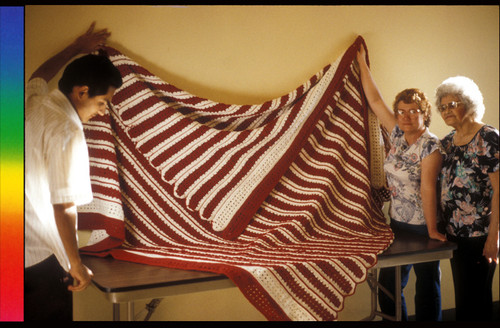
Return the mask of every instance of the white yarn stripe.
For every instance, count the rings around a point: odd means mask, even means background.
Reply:
[[[338,116],[337,115],[333,115],[333,109],[331,106],[327,106],[327,110],[329,114],[329,122],[341,129],[347,131],[352,138],[356,140],[358,144],[365,145],[365,140],[360,136],[358,134],[353,128],[350,124],[347,123]]]
[[[353,223],[359,220],[353,215],[344,212],[328,200],[325,204],[332,213],[336,214],[338,220],[334,221],[325,213],[325,210],[318,200],[303,200],[290,197],[285,194],[277,195],[277,198],[291,205],[293,204],[297,206],[301,204],[307,207],[313,204],[317,213],[324,222],[333,229],[347,233],[349,233],[349,228],[345,227],[341,224],[341,221],[347,221]],[[285,178],[283,179],[282,185],[292,191],[303,191],[304,195],[306,192],[313,195],[315,194],[321,196],[325,200],[324,194],[310,188],[301,187]],[[309,215],[313,216],[313,212]]]
[[[176,190],[179,188],[179,184],[187,179],[192,172],[197,172],[201,166],[207,162],[213,156],[217,149],[222,148],[228,145],[232,142],[237,138],[237,134],[227,134],[224,138],[210,147],[206,149],[206,151],[195,160],[191,162],[176,174],[173,179],[167,181],[171,183],[175,182],[174,189],[176,196],[180,198],[187,198],[186,194],[181,194]],[[173,158],[174,162],[166,161],[165,167],[168,166],[168,170],[172,166],[178,162],[182,160],[192,152],[198,149],[197,143],[190,148],[186,149],[186,151],[178,154],[178,156]],[[209,131],[210,135],[207,137],[211,138],[211,137],[218,132],[213,131]],[[163,168],[166,170],[167,168]]]
[[[351,198],[343,195],[335,186],[333,182],[329,179],[323,178],[319,178],[308,173],[304,171],[300,168],[293,164],[290,168],[295,175],[295,176],[304,181],[307,182],[307,181],[316,183],[316,185],[322,185],[327,187],[330,192],[334,195],[336,199],[340,199],[342,201],[343,205],[348,207],[353,210],[355,210],[364,214],[364,217],[369,217],[369,214],[363,206],[351,200]],[[345,189],[350,192],[349,186],[345,186]],[[324,190],[318,186],[317,190]],[[363,221],[358,218],[357,221]],[[325,198],[325,202],[327,197],[322,197]],[[363,196],[367,196],[364,193]]]
[[[329,298],[330,298],[330,295],[326,295],[312,283],[310,278],[299,271],[297,267],[292,265],[287,265],[287,271],[294,277],[296,281],[300,281],[303,285],[308,287],[305,290],[307,294],[322,306],[322,308],[327,309],[331,313],[335,313],[336,310]],[[312,268],[308,266],[306,261],[303,265],[313,277],[318,278],[318,276],[315,271],[316,270],[311,270]],[[319,315],[315,313],[316,320],[319,320]],[[322,279],[317,279],[320,281]],[[312,313],[314,311],[311,309]]]
[[[247,271],[263,286],[273,299],[277,301],[281,306],[282,310],[293,320],[307,321],[316,320],[310,313],[303,311],[302,306],[294,297],[290,297],[289,292],[286,287],[286,285],[276,273],[271,269],[259,267],[245,266],[241,266],[241,268]]]

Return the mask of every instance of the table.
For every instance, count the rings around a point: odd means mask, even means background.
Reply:
[[[367,281],[371,290],[371,312],[369,316],[362,320],[373,320],[376,315],[394,321],[401,321],[401,266],[409,264],[413,264],[452,258],[453,252],[457,247],[455,243],[447,241],[443,242],[437,240],[433,240],[423,236],[402,231],[398,231],[395,235],[393,243],[388,249],[378,256],[378,263],[368,272]],[[377,277],[377,270],[386,267],[396,267],[395,286],[395,295],[391,294],[378,284]],[[395,316],[389,316],[377,310],[377,296],[378,288],[395,300]]]
[[[93,285],[99,290],[104,293],[106,298],[113,303],[113,320],[120,320],[120,303],[127,303],[127,320],[133,320],[133,305],[135,300],[161,298],[168,296],[188,293],[234,287],[234,283],[224,275],[197,271],[181,270],[122,261],[108,257],[104,258],[82,255],[83,263],[94,272]],[[385,317],[385,315],[377,311],[377,269],[394,266],[398,267],[402,265],[451,258],[456,245],[450,242],[441,242],[417,235],[400,233],[396,235],[394,242],[388,249],[378,256],[378,262],[375,267],[369,270],[367,279],[371,289],[371,314],[363,320],[372,320],[377,315]],[[388,319],[401,320],[401,303],[400,270],[396,270],[396,316]]]
[[[127,303],[127,321],[133,321],[134,301],[142,299],[161,298],[174,295],[210,290],[235,287],[234,283],[224,275],[214,273],[176,269],[142,264],[118,260],[108,257],[104,258],[82,255],[82,261],[94,274],[92,281],[93,285],[113,304],[113,321],[120,321],[120,303]]]

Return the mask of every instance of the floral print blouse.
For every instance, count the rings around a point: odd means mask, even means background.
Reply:
[[[384,162],[384,168],[391,197],[391,202],[389,213],[391,219],[405,223],[417,225],[425,225],[425,220],[423,212],[420,187],[421,183],[421,160],[435,151],[443,152],[439,139],[426,128],[424,132],[415,143],[409,146],[404,137],[404,133],[397,124],[390,135],[391,148]]]
[[[441,182],[441,202],[442,218],[447,223],[446,232],[454,236],[463,237],[474,237],[487,235],[491,210],[490,205],[493,191],[488,174],[497,171],[499,167],[499,131],[492,126],[484,125],[467,145],[454,146],[453,137],[456,131],[454,130],[441,140],[446,153],[440,178]]]

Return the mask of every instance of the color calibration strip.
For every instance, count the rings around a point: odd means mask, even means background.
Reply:
[[[24,226],[23,220],[24,182],[24,81],[24,7],[0,7],[0,321],[23,321],[23,315],[24,240],[23,236]]]

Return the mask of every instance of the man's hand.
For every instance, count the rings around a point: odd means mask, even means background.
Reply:
[[[106,28],[94,33],[95,22],[93,22],[85,33],[77,38],[77,39],[63,50],[46,61],[34,72],[30,78],[30,80],[37,77],[41,78],[48,82],[74,57],[80,54],[88,54],[102,49],[111,33]]]
[[[76,39],[71,46],[74,47],[74,51],[78,54],[85,54],[94,52],[99,50],[105,45],[108,38],[111,34],[107,29],[104,29],[94,32],[94,29],[96,22],[93,22],[85,33]]]
[[[78,265],[72,266],[69,272],[72,277],[74,281],[73,285],[68,286],[68,290],[73,291],[82,291],[87,288],[91,281],[93,274],[91,270],[81,263]]]
[[[77,220],[77,209],[75,203],[64,203],[60,204],[53,204],[55,222],[64,248],[69,261],[69,273],[73,279],[73,285],[68,286],[68,290],[75,291],[80,291],[85,289],[90,284],[93,274],[90,269],[83,265],[79,253],[76,224]]]

